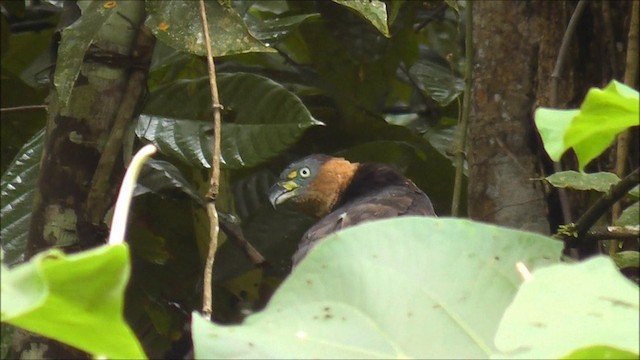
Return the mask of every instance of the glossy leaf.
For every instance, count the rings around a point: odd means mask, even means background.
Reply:
[[[442,106],[448,105],[460,95],[464,89],[464,81],[452,73],[451,69],[439,63],[428,60],[417,62],[409,69],[409,74],[416,84],[425,95],[432,98]]]
[[[206,48],[204,42],[204,35],[200,16],[199,3],[195,1],[145,1],[148,16],[145,24],[159,40],[174,48],[202,56],[206,55]],[[274,52],[274,50],[262,44],[251,35],[239,14],[229,6],[223,6],[217,1],[206,1],[205,4],[213,54],[215,57],[227,55],[250,52]]]
[[[195,355],[199,358],[468,358],[488,357],[493,351],[492,344],[498,322],[521,282],[514,263],[521,261],[534,268],[557,262],[561,254],[562,244],[545,236],[462,220],[409,217],[401,217],[358,225],[329,236],[310,252],[276,292],[265,310],[249,316],[241,326],[220,326],[207,321],[194,312],[192,326]]]
[[[313,117],[298,97],[270,79],[257,75],[242,73],[220,74],[218,78],[221,102],[224,107],[221,145],[222,165],[231,168],[257,165],[280,153],[294,144],[308,127],[322,124]],[[165,154],[191,165],[208,168],[212,157],[212,121],[200,121],[212,119],[207,77],[193,80],[183,80],[158,89],[153,95],[139,120],[136,130],[138,136],[153,143]]]
[[[154,159],[149,159],[145,164],[140,174],[137,186],[133,196],[138,196],[149,192],[158,193],[165,191],[177,189],[181,191],[200,204],[204,204],[203,197],[198,192],[196,188],[186,180],[178,168],[174,165],[166,161]]]
[[[582,348],[592,346],[609,346],[638,355],[639,349],[638,339],[640,335],[638,286],[621,275],[611,260],[602,256],[575,264],[560,264],[533,272],[533,279],[523,284],[513,302],[506,311],[498,329],[495,342],[506,358],[514,359],[518,358],[527,359],[558,358]]]
[[[334,2],[350,8],[352,9],[363,17],[368,21],[386,37],[390,37],[389,28],[387,22],[387,16],[386,5],[383,1],[377,0],[331,0]]]
[[[2,225],[0,232],[4,254],[3,263],[12,264],[23,261],[25,251],[37,181],[44,137],[44,129],[42,129],[25,144],[0,180],[0,191],[2,198],[2,206],[0,212],[0,221]]]
[[[318,19],[321,15],[317,13],[310,14],[306,14],[286,16],[280,16],[270,19],[266,19],[262,21],[251,21],[249,24],[252,34],[259,40],[270,44],[275,43],[284,38],[293,30],[305,21],[309,19]]]
[[[126,244],[105,246],[72,255],[66,255],[61,251],[56,249],[38,254],[28,262],[9,269],[2,265],[2,285],[0,293],[2,302],[2,321],[73,346],[97,357],[120,358],[143,358],[145,355],[138,341],[123,318],[124,293],[130,273],[129,252]]]
[[[601,192],[607,192],[611,186],[621,181],[617,175],[609,172],[590,173],[590,174],[573,171],[563,171],[561,172],[555,173],[545,178],[550,184],[557,188],[569,188],[577,190],[593,190]]]

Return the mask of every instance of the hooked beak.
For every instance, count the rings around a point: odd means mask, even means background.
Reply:
[[[298,195],[298,184],[292,181],[286,181],[282,182],[278,182],[271,187],[268,194],[270,202],[274,208],[288,200]]]

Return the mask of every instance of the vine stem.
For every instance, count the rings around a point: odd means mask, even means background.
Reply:
[[[631,18],[628,36],[626,60],[624,79],[624,83],[632,88],[636,88],[636,79],[638,71],[639,59],[639,54],[638,43],[640,23],[638,12],[640,11],[638,1],[633,1],[632,4]],[[614,171],[621,179],[624,175],[626,166],[626,162],[629,150],[630,136],[629,130],[626,130],[617,136],[616,153],[616,161]],[[622,206],[620,202],[616,202],[612,208],[612,224],[618,219],[622,211]],[[618,252],[619,244],[619,240],[611,240],[609,247],[609,254],[612,255]]]
[[[213,296],[212,282],[213,276],[213,265],[218,244],[219,224],[218,214],[215,205],[215,201],[219,191],[220,163],[221,107],[220,105],[213,57],[205,4],[204,0],[200,0],[199,3],[201,20],[203,28],[207,58],[211,95],[214,127],[213,148],[213,156],[211,164],[212,170],[209,189],[206,195],[207,201],[207,212],[210,222],[210,239],[208,253],[204,269],[203,284],[203,301],[202,310],[203,316],[210,320],[213,312],[212,300]]]
[[[473,63],[473,41],[472,37],[473,33],[472,13],[473,3],[468,1],[465,11],[465,86],[461,117],[458,132],[458,141],[455,156],[455,168],[456,168],[451,210],[451,215],[455,217],[459,215],[459,211],[462,188],[462,179],[465,156],[465,149],[467,129],[469,120],[471,94],[471,90]]]
[[[568,53],[570,41],[576,29],[578,21],[587,3],[585,0],[580,0],[575,8],[563,37],[554,68],[551,77],[550,102],[550,107],[555,109],[558,105],[558,93],[559,81],[564,63]],[[572,218],[569,200],[565,189],[561,188],[557,189],[564,221],[564,223],[568,223],[572,222]],[[553,162],[554,172],[559,172],[563,170],[560,162]]]

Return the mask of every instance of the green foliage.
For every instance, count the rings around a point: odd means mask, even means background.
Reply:
[[[535,121],[548,154],[554,161],[558,161],[566,150],[573,148],[578,158],[581,171],[592,160],[604,151],[611,143],[616,135],[630,127],[638,125],[638,120],[640,116],[638,92],[631,88],[614,80],[603,90],[594,88],[589,91],[580,109],[576,110],[560,110],[540,108],[536,112]]]
[[[145,24],[159,40],[176,49],[203,56],[206,52],[203,29],[200,20],[200,10],[197,1],[187,4],[177,1],[145,1],[148,16]],[[247,52],[273,52],[274,50],[267,47],[253,37],[249,32],[245,23],[236,11],[232,7],[222,6],[218,1],[207,1],[205,4],[209,29],[209,35],[212,41],[212,48],[213,56],[221,56]]]
[[[387,21],[387,14],[385,2],[378,0],[331,0],[337,3],[352,9],[366,19],[379,31],[387,37],[391,37]]]
[[[505,312],[496,336],[496,345],[507,358],[515,359],[550,358],[559,358],[583,348],[598,345],[604,345],[635,354],[637,359],[639,351],[640,326],[637,320],[640,316],[637,285],[632,283],[621,275],[610,259],[602,256],[576,264],[559,264],[535,271],[532,280],[524,283],[521,287],[513,302]],[[581,356],[587,355],[583,351]]]
[[[330,236],[315,248],[276,292],[265,310],[248,317],[242,325],[232,327],[209,324],[194,312],[192,328],[196,358],[288,358],[292,357],[303,358],[486,358],[493,353],[493,338],[499,321],[521,282],[515,266],[521,260],[533,269],[559,261],[562,246],[560,242],[540,235],[462,220],[403,217],[374,222],[353,227]]]
[[[123,318],[124,292],[130,273],[129,252],[126,245],[105,246],[68,256],[58,250],[52,250],[38,254],[28,262],[9,269],[2,265],[1,310],[2,321],[74,346],[95,356],[114,358],[143,358],[144,353],[137,339]]]
[[[308,127],[323,124],[314,118],[297,96],[270,79],[252,74],[237,73],[217,75],[221,100],[226,108],[221,141],[221,161],[223,166],[234,168],[253,166],[265,161],[293,145]],[[137,136],[155,144],[163,153],[180,160],[192,166],[208,168],[212,157],[211,145],[213,140],[212,123],[203,121],[212,117],[210,94],[208,87],[208,77],[190,80],[184,80],[159,88],[152,94],[152,98],[145,108],[136,128]],[[174,106],[175,102],[183,105],[179,107]]]
[[[608,346],[591,346],[579,349],[566,356],[562,357],[562,359],[583,359],[587,360],[594,359],[613,359],[617,360],[630,359],[637,359],[639,354]]]
[[[29,227],[31,210],[36,186],[40,160],[42,153],[42,144],[44,137],[44,128],[25,144],[7,170],[0,179],[0,191],[2,198],[2,207],[0,211],[0,221],[3,225],[0,229],[0,236],[2,240],[3,262],[10,265],[23,260]]]
[[[620,181],[617,175],[607,172],[592,173],[588,174],[574,171],[563,171],[552,174],[544,179],[556,188],[569,188],[577,190],[593,190],[601,192],[607,192],[610,188],[613,185]]]

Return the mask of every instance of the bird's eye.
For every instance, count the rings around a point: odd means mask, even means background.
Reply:
[[[306,178],[310,176],[311,174],[311,172],[309,168],[305,167],[301,169],[300,169],[299,173],[301,177]]]

